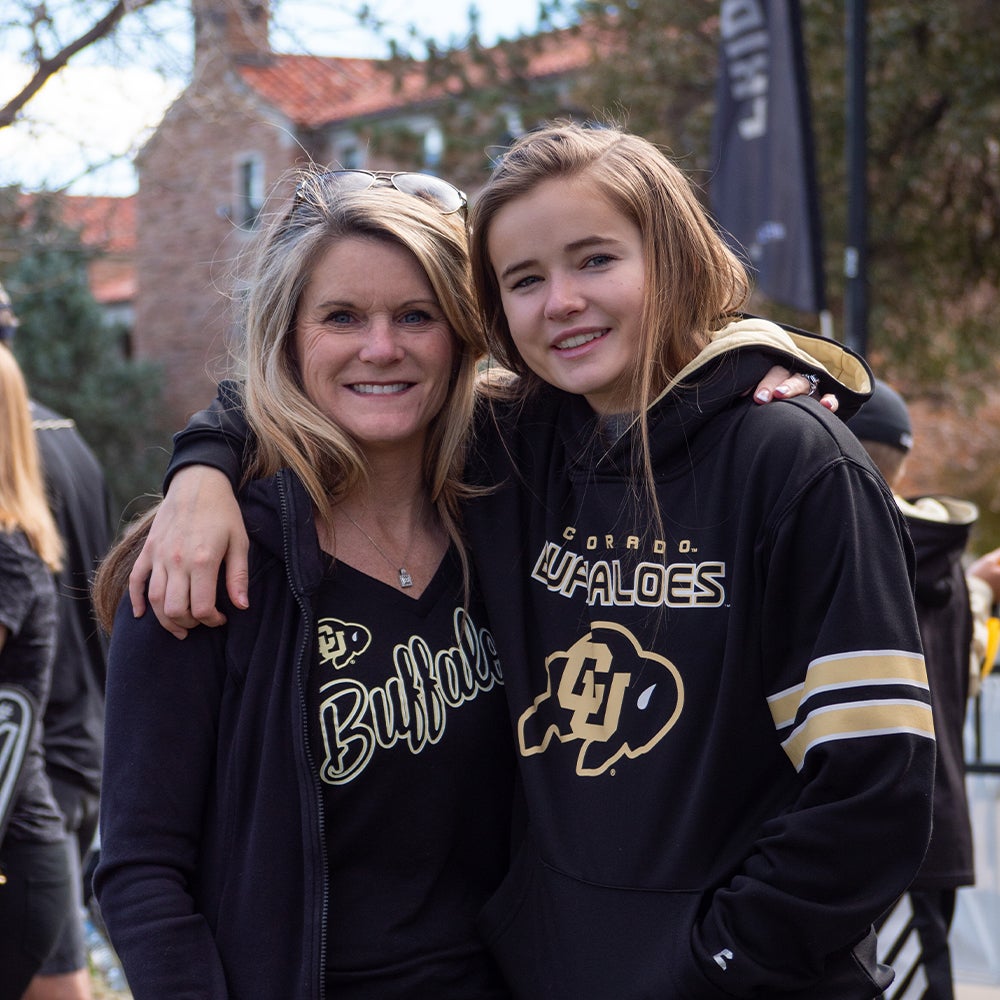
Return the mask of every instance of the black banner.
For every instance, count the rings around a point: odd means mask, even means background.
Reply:
[[[720,66],[713,140],[713,172],[710,191],[713,215],[729,241],[754,269],[758,289],[771,300],[816,314],[825,310],[819,205],[817,196],[807,80],[798,0],[722,0],[720,22]]]

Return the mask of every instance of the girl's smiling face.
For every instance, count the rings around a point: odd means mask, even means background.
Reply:
[[[507,202],[493,217],[487,239],[489,257],[499,284],[503,308],[514,343],[526,364],[543,380],[567,392],[582,394],[595,411],[603,415],[624,412],[634,407],[631,391],[638,363],[645,284],[645,270],[641,231],[603,196],[593,182],[585,177],[544,180],[524,195]]]

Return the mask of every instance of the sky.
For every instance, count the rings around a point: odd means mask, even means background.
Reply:
[[[179,0],[163,0],[162,8],[151,8],[175,53],[172,66],[150,68],[162,58],[162,45],[154,57],[138,36],[129,37],[128,16],[123,23],[121,45],[80,53],[32,99],[21,122],[0,130],[0,186],[16,184],[28,190],[64,187],[72,194],[125,196],[135,192],[137,181],[128,158],[142,146],[182,87],[190,67],[190,26],[187,4]],[[357,27],[349,0],[279,0],[272,22],[272,44],[279,52],[307,51],[317,55],[381,57],[387,54],[384,40]],[[390,26],[390,35],[405,41],[407,25],[417,22],[421,35],[445,43],[462,36],[467,29],[470,0],[369,0],[368,6]],[[480,0],[480,35],[486,42],[535,28],[539,0]],[[26,83],[31,68],[19,59],[16,40],[8,35],[0,41],[0,107]]]

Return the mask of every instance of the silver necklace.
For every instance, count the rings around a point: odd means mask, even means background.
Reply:
[[[369,541],[390,567],[397,571],[400,587],[405,589],[413,586],[413,578],[403,564],[397,568],[395,563],[389,558],[381,547],[355,520],[345,509],[341,511],[357,529]],[[413,542],[412,538],[410,544],[403,558],[404,564]]]

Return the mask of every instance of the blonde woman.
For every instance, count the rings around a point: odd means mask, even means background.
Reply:
[[[507,992],[475,929],[473,919],[506,872],[513,784],[513,755],[499,665],[459,532],[457,507],[468,491],[461,478],[483,335],[467,304],[471,291],[461,193],[443,181],[410,173],[377,185],[371,174],[308,171],[290,207],[255,241],[245,299],[247,413],[259,444],[255,475],[239,498],[250,529],[251,611],[227,606],[227,624],[180,641],[123,602],[114,621],[108,678],[100,859],[94,889],[136,1000],[245,998],[503,1000]],[[101,567],[94,602],[107,623],[123,593],[135,546],[127,539]]]
[[[44,492],[25,382],[16,361],[7,347],[0,344],[0,689],[6,692],[8,712],[0,706],[0,786],[13,790],[7,803],[0,802],[0,817],[6,813],[6,825],[0,827],[0,1000],[17,1000],[53,946],[70,902],[70,880],[62,818],[55,803],[46,773],[41,743],[41,716],[48,694],[53,666],[56,630],[56,598],[52,574],[61,566],[62,544]],[[32,706],[34,719],[16,778],[7,770],[16,742],[9,706],[26,702]]]

